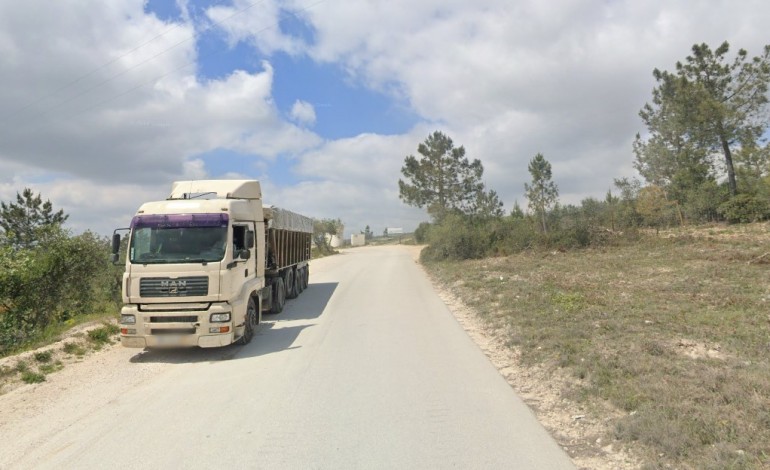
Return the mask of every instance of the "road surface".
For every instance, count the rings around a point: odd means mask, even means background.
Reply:
[[[575,468],[567,457],[451,315],[413,259],[413,247],[363,247],[311,262],[311,286],[297,299],[288,302],[283,314],[265,317],[251,345],[210,350],[146,351],[116,347],[51,375],[46,383],[22,387],[0,396],[0,468],[136,468],[403,469],[407,468],[550,469]]]

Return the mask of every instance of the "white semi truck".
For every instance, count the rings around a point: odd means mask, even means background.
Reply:
[[[127,347],[176,347],[185,346],[218,347],[233,343],[246,344],[250,342],[264,312],[281,313],[287,298],[297,297],[308,286],[311,243],[313,228],[312,219],[276,207],[263,207],[260,182],[251,180],[199,180],[174,182],[170,196],[166,200],[142,204],[132,220],[128,235],[122,295],[124,304],[120,319],[120,342]],[[112,240],[112,260],[117,263],[121,240],[117,229]]]

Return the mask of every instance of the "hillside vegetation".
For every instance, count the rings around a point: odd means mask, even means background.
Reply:
[[[107,239],[88,232],[74,236],[62,227],[68,216],[61,211],[54,212],[50,201],[44,201],[29,189],[24,189],[14,202],[0,204],[0,264],[0,357],[55,338],[59,333],[76,324],[116,315],[120,300],[120,278],[123,267],[115,267],[108,262],[109,244]]]
[[[475,260],[427,262],[428,270],[460,297],[513,349],[518,351],[523,362],[567,374],[572,379],[562,395],[597,416],[610,418],[609,435],[596,437],[632,449],[645,463],[645,468],[768,468],[770,457],[770,224],[718,225],[668,231],[637,233],[633,236],[614,234],[601,246],[576,250],[536,247],[505,256]],[[437,247],[426,250],[427,260],[433,259]]]

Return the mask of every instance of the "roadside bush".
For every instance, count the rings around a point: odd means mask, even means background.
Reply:
[[[545,248],[554,248],[565,249],[584,248],[591,245],[593,238],[591,229],[585,225],[578,225],[570,227],[559,229],[543,236],[543,244]]]
[[[489,223],[473,219],[461,214],[447,214],[440,223],[432,226],[428,238],[429,246],[422,251],[421,257],[426,260],[434,261],[441,260],[450,260],[477,259],[486,256],[493,244],[490,236]]]
[[[429,237],[429,233],[431,226],[431,224],[427,222],[422,222],[417,227],[414,232],[415,242],[419,244],[423,244],[428,242]]]
[[[536,246],[539,242],[539,233],[532,221],[527,218],[506,217],[499,220],[499,228],[500,234],[495,243],[494,249],[495,253],[503,256],[521,252]]]
[[[770,205],[766,199],[753,196],[746,194],[739,194],[717,207],[718,212],[730,223],[744,223],[755,222],[767,219],[770,215]]]
[[[481,219],[454,214],[445,217],[440,224],[431,225],[427,237],[428,246],[422,253],[423,259],[428,261],[449,260],[477,259],[489,256],[506,256],[534,248],[561,248],[566,249],[587,247],[601,240],[587,224],[573,224],[565,228],[556,227],[546,234],[542,233],[531,219],[507,217]]]
[[[119,327],[116,325],[110,324],[106,324],[101,327],[88,331],[88,340],[97,345],[108,344],[112,342],[111,337],[115,335],[119,332]]]
[[[0,356],[23,345],[49,325],[72,319],[79,315],[89,314],[98,309],[105,311],[116,311],[120,296],[120,269],[112,266],[108,261],[109,243],[89,232],[71,238],[62,230],[48,238],[34,249],[14,248],[7,246],[0,248]]]

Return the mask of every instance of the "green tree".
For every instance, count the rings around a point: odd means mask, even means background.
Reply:
[[[529,162],[528,169],[532,177],[531,184],[525,183],[525,190],[526,196],[529,201],[529,206],[535,213],[541,221],[543,232],[547,234],[547,228],[546,217],[548,210],[552,209],[557,201],[558,197],[558,189],[555,183],[551,181],[552,175],[551,164],[539,153]]]
[[[35,195],[30,188],[25,188],[20,195],[17,191],[16,202],[0,202],[0,226],[3,230],[3,241],[16,249],[23,248],[31,248],[35,246],[44,238],[58,232],[69,216],[61,210],[54,212],[50,199],[43,202],[40,194]]]
[[[618,213],[619,199],[617,196],[613,196],[611,189],[609,188],[604,201],[606,209],[606,219],[609,224],[609,228],[614,232],[616,228],[616,222]]]
[[[334,236],[342,237],[344,230],[344,225],[340,219],[319,219],[314,221],[314,226],[313,241],[315,245],[322,254],[329,254],[334,252],[333,248],[331,245],[331,237]]]
[[[770,171],[770,145],[763,146],[754,146],[744,147],[738,150],[735,155],[736,169],[736,175],[740,178],[738,179],[740,193],[747,193],[754,196],[766,197],[770,196],[770,188],[766,180]]]
[[[504,216],[503,205],[495,190],[485,191],[477,191],[476,198],[471,207],[471,214],[477,216],[484,218],[495,218]]]
[[[616,221],[621,227],[628,228],[637,228],[643,220],[637,210],[637,199],[642,186],[640,181],[634,178],[630,179],[624,177],[614,180],[614,186],[618,189],[620,196],[616,198],[615,213],[617,217]]]
[[[515,201],[512,209],[510,215],[511,218],[517,220],[523,219],[525,218],[525,214],[523,210],[521,208],[518,202],[519,201]]]
[[[732,62],[728,61],[729,45],[726,41],[713,51],[706,43],[692,46],[692,55],[687,56],[684,63],[678,61],[675,73],[654,69],[653,74],[659,85],[653,92],[653,104],[645,106],[640,113],[651,135],[645,142],[638,138],[635,145],[637,156],[637,168],[650,183],[665,186],[659,175],[672,179],[684,164],[686,170],[701,176],[703,169],[698,167],[709,164],[708,155],[721,154],[726,173],[730,195],[735,196],[738,190],[733,154],[736,148],[755,146],[768,125],[767,108],[767,93],[770,80],[770,45],[764,47],[763,54],[750,59],[746,51],[741,48]],[[711,164],[709,170],[712,177],[716,171]],[[701,178],[693,186],[705,183]]]
[[[481,179],[483,174],[483,167],[479,159],[469,161],[465,154],[464,146],[455,147],[451,138],[436,130],[422,143],[418,145],[419,158],[412,155],[406,156],[401,172],[405,179],[399,179],[399,198],[407,204],[421,208],[427,207],[428,212],[435,220],[440,220],[450,211],[457,211],[467,214],[473,214],[477,211],[495,212],[495,207],[502,207],[495,192],[486,193],[484,184]]]
[[[713,166],[708,152],[700,146],[688,134],[688,128],[697,117],[697,99],[692,98],[691,93],[694,88],[688,81],[655,70],[654,74],[660,85],[653,90],[652,104],[646,104],[639,113],[649,132],[649,136],[645,140],[637,133],[633,146],[635,157],[634,166],[648,183],[664,189],[668,197],[686,203],[687,199],[694,189],[714,178],[711,174]]]
[[[661,226],[671,219],[670,215],[671,213],[672,204],[667,200],[665,192],[662,188],[654,185],[643,187],[639,192],[637,198],[637,210],[643,221],[647,226],[655,228],[657,234]]]

